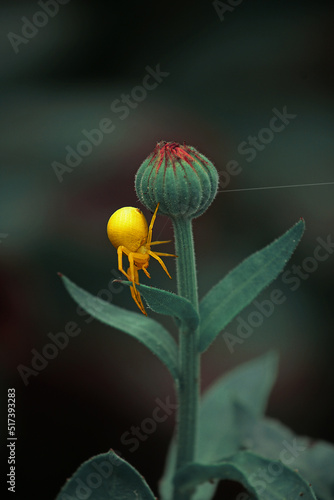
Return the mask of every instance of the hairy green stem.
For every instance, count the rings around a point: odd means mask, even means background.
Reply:
[[[178,393],[177,444],[176,471],[187,463],[194,461],[196,451],[200,372],[200,356],[198,352],[198,329],[190,331],[180,327],[179,340],[179,359],[180,381]],[[188,299],[198,312],[198,300],[194,245],[192,230],[192,223],[190,219],[175,218],[173,221],[176,253],[178,257],[176,264],[178,294]],[[186,500],[190,498],[190,494],[181,494],[176,492],[173,500]]]

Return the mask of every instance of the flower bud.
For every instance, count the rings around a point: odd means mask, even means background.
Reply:
[[[190,219],[200,216],[211,204],[216,194],[218,186],[218,173],[213,164],[193,147],[172,142],[160,141],[156,146],[154,150],[142,164],[137,173],[135,181],[135,189],[140,200],[152,213],[160,202],[159,212],[173,218],[181,217]]]

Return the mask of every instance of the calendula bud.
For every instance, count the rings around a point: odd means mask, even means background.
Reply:
[[[218,173],[212,162],[193,147],[172,142],[161,141],[156,146],[154,150],[142,164],[137,173],[135,181],[135,187],[139,199],[152,213],[159,202],[159,212],[173,218],[181,217],[190,219],[200,216],[211,204],[217,192],[218,184]]]

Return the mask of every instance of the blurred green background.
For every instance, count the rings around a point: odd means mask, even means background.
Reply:
[[[83,2],[71,0],[45,19],[41,6],[34,1],[1,2],[1,111],[0,258],[2,403],[5,407],[8,386],[17,389],[17,498],[25,498],[32,487],[36,499],[54,498],[62,485],[82,461],[113,447],[143,474],[156,492],[175,418],[171,416],[132,453],[121,440],[123,434],[152,415],[156,398],[175,400],[172,382],[166,370],[145,348],[123,334],[77,313],[76,306],[63,287],[56,272],[61,272],[93,294],[108,288],[109,281],[118,276],[116,252],[105,235],[109,215],[122,206],[140,206],[134,190],[134,174],[159,140],[187,142],[214,161],[224,183],[227,162],[235,159],[242,169],[219,193],[211,208],[194,223],[200,298],[227,272],[253,252],[265,246],[303,217],[308,229],[286,269],[290,270],[312,256],[320,238],[334,237],[334,184],[271,189],[272,187],[334,182],[334,94],[334,8],[330,2],[296,1],[244,1],[219,16],[212,2],[155,3]],[[231,354],[221,334],[203,357],[203,388],[218,376],[242,362],[275,348],[280,354],[279,376],[267,412],[302,434],[333,441],[333,302],[334,254],[302,279],[296,292],[280,278],[259,297],[266,300],[274,288],[281,288],[287,299]],[[40,352],[49,341],[48,334],[62,332],[69,321],[76,321],[82,332],[25,386],[16,367],[31,364],[32,348]],[[82,131],[96,129],[103,118],[109,118],[115,128],[70,172],[63,173],[60,183],[52,164],[65,162],[67,145],[75,149],[85,137]],[[249,160],[239,147],[250,136],[269,138],[262,129],[268,127],[275,108],[284,111],[296,116]],[[158,67],[168,75],[144,99],[137,89],[147,74],[147,66]],[[131,310],[137,310],[128,289],[115,288],[101,296]],[[152,285],[175,291],[177,282],[168,279],[157,262],[151,262]],[[154,239],[173,239],[170,220],[161,216],[155,224]],[[122,113],[115,111],[115,100],[133,92],[138,98]],[[35,32],[22,17],[42,25]],[[238,324],[234,320],[225,330],[234,335]],[[174,260],[166,259],[169,271],[175,276]],[[252,305],[240,315],[245,320],[254,309]],[[29,37],[19,39],[24,28]],[[174,328],[167,318],[158,319]],[[173,251],[170,243],[164,251]]]

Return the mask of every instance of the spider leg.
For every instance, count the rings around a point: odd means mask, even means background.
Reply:
[[[130,281],[132,281],[132,285],[130,288],[131,294],[133,299],[141,311],[144,315],[147,315],[143,304],[141,298],[139,291],[136,288],[135,284],[138,283],[139,285],[139,278],[138,269],[134,261],[134,255],[136,255],[132,252],[129,252],[128,257],[130,266],[128,270],[128,273],[130,277]]]
[[[131,295],[136,304],[142,313],[147,316],[147,314],[144,308],[141,298],[140,294],[137,290],[132,287],[130,287]]]
[[[149,264],[149,260],[146,260],[148,261],[144,264],[143,264],[141,268],[144,272],[148,278],[152,278],[151,277],[148,271],[147,272],[147,268]]]
[[[118,260],[118,267],[119,271],[123,273],[127,278],[130,281],[132,281],[128,273],[125,272],[123,268],[123,260],[122,262],[123,252],[125,255],[129,255],[129,253],[125,246],[120,246],[117,248]]]
[[[173,240],[169,240],[165,241],[155,241],[150,243],[150,245],[164,244],[167,243],[171,242]]]
[[[149,250],[149,255],[156,259],[160,264],[170,279],[172,279],[172,278],[169,273],[164,263],[160,257],[159,257],[157,253],[150,251]],[[169,255],[171,254],[166,254]]]
[[[148,232],[148,235],[146,243],[149,247],[150,246],[152,238],[152,233],[153,227],[156,217],[159,206],[159,203],[158,203],[154,213],[151,220]]]
[[[132,252],[131,254],[134,261],[134,265],[136,266],[138,270],[142,269],[148,278],[151,278],[150,274],[148,273],[147,268],[149,264],[149,255],[146,251],[146,253]]]
[[[140,294],[135,286],[136,281],[139,284],[138,268],[135,265],[133,257],[133,253],[129,252],[125,246],[119,246],[117,250],[118,258],[118,267],[119,271],[125,275],[128,280],[132,282],[132,286],[130,287],[131,295],[138,307],[144,315],[148,315],[147,314],[143,305]],[[126,273],[124,269],[123,270],[123,265],[122,261],[123,253],[128,256],[130,266]]]
[[[177,255],[173,254],[158,252],[152,252],[156,255],[161,256],[165,256],[178,257]]]

